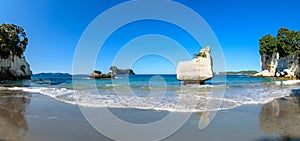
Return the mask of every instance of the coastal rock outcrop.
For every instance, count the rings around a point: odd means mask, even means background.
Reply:
[[[263,54],[261,56],[261,60],[260,64],[263,71],[254,75],[255,76],[277,77],[289,77],[293,78],[294,77],[300,78],[300,59],[299,54],[295,54],[289,55],[285,57],[280,57],[279,53],[275,53],[271,55]]]
[[[120,69],[115,66],[111,66],[110,69],[110,74],[119,75],[135,75],[134,71],[131,69]]]
[[[268,34],[264,36],[259,40],[260,50],[259,50],[261,57],[260,63],[262,70],[263,71],[254,75],[255,76],[280,77],[286,77],[290,79],[300,78],[300,42],[300,31],[296,31],[290,30],[286,28],[280,28],[277,33],[277,36],[273,36],[269,34]]]
[[[32,72],[31,72],[29,64],[26,61],[24,56],[19,57],[17,56],[10,56],[6,59],[0,59],[0,80],[11,80],[26,79],[30,79]]]
[[[25,58],[23,54],[25,50],[28,43],[28,39],[24,30],[22,27],[14,25],[15,24],[5,24],[5,23],[0,26],[0,80],[13,80],[26,79],[30,79],[32,73],[29,65],[25,59]]]
[[[89,74],[89,78],[95,79],[110,78],[115,78],[115,75],[113,74],[102,74],[102,72],[100,71],[95,70],[94,72],[93,70],[93,72]]]
[[[186,83],[198,83],[203,84],[204,82],[205,81],[211,79],[214,75],[212,68],[212,59],[210,53],[210,47],[208,46],[200,50],[200,53],[195,55],[195,59],[188,61],[182,61],[178,63],[176,73],[177,75],[177,79],[185,82]]]

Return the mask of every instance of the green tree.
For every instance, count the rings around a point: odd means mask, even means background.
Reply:
[[[265,54],[270,55],[274,53],[278,52],[281,57],[284,57],[292,54],[299,53],[300,55],[300,31],[293,31],[286,28],[280,28],[278,31],[277,35],[276,37],[272,37],[270,34],[264,36],[259,40],[260,48],[260,54]]]
[[[286,56],[292,52],[292,51],[291,47],[289,43],[289,39],[291,35],[290,36],[291,32],[291,31],[286,28],[280,28],[278,31],[277,37],[277,41],[278,51],[281,57],[282,55],[282,57]]]
[[[92,71],[97,74],[102,74],[102,72],[97,70]]]
[[[264,36],[259,40],[260,50],[260,54],[266,54],[270,55],[274,53],[275,52],[277,52],[276,42],[276,38],[272,36],[269,34],[268,34]]]
[[[25,50],[28,43],[28,39],[24,30],[22,27],[14,25],[15,24],[7,24],[5,23],[0,26],[0,58],[4,58],[5,59],[12,55],[16,55],[20,57],[24,54],[23,53]]]
[[[206,58],[206,56],[205,52],[201,52],[197,54],[193,54],[194,58],[196,58],[201,57]]]

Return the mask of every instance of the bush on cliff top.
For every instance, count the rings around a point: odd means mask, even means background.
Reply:
[[[28,39],[24,30],[22,27],[12,24],[7,24],[5,23],[0,26],[0,58],[7,59],[9,56],[14,55],[21,57],[23,54],[23,53],[25,50],[28,43]]]
[[[293,31],[286,28],[280,28],[278,31],[277,35],[276,37],[270,36],[272,35],[268,34],[264,36],[259,40],[260,50],[260,54],[264,54],[271,55],[278,52],[281,57],[283,57],[296,53],[300,53],[300,31]]]

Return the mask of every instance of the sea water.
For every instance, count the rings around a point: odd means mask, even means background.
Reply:
[[[213,79],[206,81],[204,85],[192,84],[186,85],[182,82],[177,80],[175,75],[122,75],[118,76],[114,79],[91,79],[86,75],[49,74],[32,75],[31,80],[15,81],[8,81],[0,85],[0,90],[21,91],[48,96],[60,101],[71,104],[76,104],[80,106],[108,108],[123,108],[161,110],[173,112],[197,112],[212,111],[235,108],[235,107],[248,104],[265,104],[277,98],[293,95],[294,91],[299,89],[300,84],[299,81],[280,81],[269,78],[251,77],[244,75],[216,75]]]

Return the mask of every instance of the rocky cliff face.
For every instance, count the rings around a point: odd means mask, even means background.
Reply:
[[[6,59],[0,59],[0,80],[11,80],[26,79],[30,79],[32,72],[30,71],[30,67],[28,63],[26,61],[24,56],[23,55],[20,57],[13,55],[15,56],[10,56]]]
[[[212,68],[212,59],[210,53],[210,47],[208,46],[200,50],[199,56],[196,56],[196,58],[192,60],[188,61],[182,61],[178,63],[177,70],[176,69],[177,79],[179,80],[187,82],[187,83],[195,81],[194,82],[204,83],[204,81],[205,81],[212,78],[214,76]]]
[[[275,53],[271,55],[263,54],[261,56],[261,63],[262,72],[255,74],[255,76],[259,76],[278,77],[295,77],[300,78],[300,59],[299,54],[294,54],[284,57],[280,57],[279,53]]]

